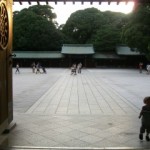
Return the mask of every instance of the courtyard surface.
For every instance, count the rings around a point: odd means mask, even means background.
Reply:
[[[143,104],[143,98],[150,95],[150,75],[147,75],[145,71],[139,74],[138,70],[126,69],[83,69],[81,74],[74,75],[70,75],[70,70],[68,69],[59,68],[47,69],[47,74],[34,74],[30,68],[20,69],[21,74],[15,74],[15,68],[13,71],[13,88],[14,110],[14,120],[17,124],[15,128],[10,132],[8,140],[9,146],[37,147],[48,147],[52,149],[61,148],[65,149],[72,148],[70,149],[106,148],[110,147],[115,149],[117,147],[122,148],[141,148],[146,149],[150,148],[150,143],[145,140],[141,141],[138,138],[140,125],[140,121],[138,118],[139,113]]]

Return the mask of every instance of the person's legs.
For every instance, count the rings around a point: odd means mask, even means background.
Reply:
[[[142,140],[143,140],[143,133],[145,133],[145,126],[143,124],[140,129],[139,139]]]
[[[75,70],[71,69],[71,75],[75,72],[73,71]]]
[[[140,67],[139,70],[140,73],[142,73],[142,67]]]
[[[80,73],[80,67],[78,70],[78,73]]]
[[[150,141],[149,132],[150,134],[150,126],[148,126],[146,130],[146,140],[149,141]]]
[[[76,75],[76,68],[74,71],[74,75]]]
[[[37,68],[36,74],[39,73],[39,68]]]
[[[18,72],[19,74],[19,69],[17,67],[16,69],[16,74]]]

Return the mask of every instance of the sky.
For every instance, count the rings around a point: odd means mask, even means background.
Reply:
[[[132,2],[128,2],[127,4],[124,2],[120,2],[118,6],[116,2],[111,2],[109,6],[107,2],[102,2],[100,6],[98,2],[93,2],[92,6],[89,2],[84,2],[84,4],[81,4],[81,2],[77,2],[74,4],[71,2],[67,2],[65,5],[63,2],[59,2],[56,4],[53,2],[49,2],[49,5],[53,7],[53,13],[56,13],[57,15],[56,21],[57,21],[59,25],[61,24],[65,24],[67,20],[71,14],[72,13],[78,10],[82,10],[87,8],[91,8],[94,7],[100,10],[101,11],[106,11],[108,10],[116,12],[121,12],[127,14],[133,11],[134,3]],[[21,6],[18,2],[14,2],[13,9],[13,11],[19,11],[23,9],[23,8],[27,8],[31,6],[32,5],[37,5],[37,3],[36,2],[32,2],[30,6],[27,2],[23,2]],[[41,1],[40,5],[46,5],[46,3],[42,2]]]

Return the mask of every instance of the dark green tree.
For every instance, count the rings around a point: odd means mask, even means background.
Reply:
[[[87,44],[92,43],[97,51],[103,51],[101,50],[110,51],[114,50],[117,43],[120,43],[120,35],[122,28],[124,24],[125,15],[121,13],[116,13],[108,11],[106,12],[102,12],[95,8],[88,8],[88,9],[76,11],[77,12],[73,13],[67,21],[63,28],[63,33],[69,37],[75,42],[73,43]]]
[[[120,31],[119,29],[115,27],[110,25],[105,25],[107,26],[103,26],[102,29],[99,29],[93,38],[93,43],[96,51],[106,51],[104,52],[108,51],[107,52],[111,51],[115,51],[116,46],[119,42],[120,44]]]
[[[53,24],[53,20],[56,16],[56,15],[52,13],[51,9],[53,9],[49,6],[43,6],[40,5],[36,6],[32,6],[27,9],[23,9],[22,11],[18,12],[14,12],[14,35],[13,44],[14,50],[20,50],[33,51],[31,50],[39,51],[46,50],[46,51],[50,50],[51,51],[56,50],[60,50],[62,43],[62,39],[63,35],[57,30],[54,23]]]
[[[92,36],[92,35],[96,33],[97,29],[101,28],[100,27],[103,23],[103,18],[104,20],[103,14],[101,14],[99,10],[95,8],[87,8],[89,9],[81,10],[77,11],[70,16],[63,28],[63,33],[64,33],[72,39],[73,39],[74,43],[78,43],[82,44],[89,43]]]
[[[104,25],[101,26],[94,35],[92,39],[96,52],[97,51],[115,51],[116,45],[121,43],[121,35],[122,27],[124,26],[125,18],[125,14],[113,12],[107,11],[102,13],[105,16]]]
[[[53,19],[57,18],[57,15],[56,14],[52,12],[53,7],[52,7],[48,5],[37,5],[36,7],[34,6],[29,7],[29,9],[27,10],[34,12],[35,14],[47,19],[48,21],[50,21],[48,20],[53,21]]]
[[[142,4],[137,7],[137,8],[133,13],[128,16],[128,21],[126,25],[124,26],[122,34],[122,38],[123,42],[130,46],[132,48],[137,48],[141,53],[145,53],[148,59],[150,60],[150,26],[150,5],[148,4]]]

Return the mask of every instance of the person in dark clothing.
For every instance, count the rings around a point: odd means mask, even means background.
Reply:
[[[42,67],[43,73],[47,74],[45,73],[47,73],[45,67]]]
[[[38,73],[42,73],[40,71],[40,63],[37,63],[36,68],[36,74]]]
[[[141,120],[141,124],[139,138],[141,140],[143,140],[143,135],[146,131],[146,140],[149,141],[150,141],[150,136],[149,138],[150,130],[150,97],[145,97],[143,101],[145,105],[143,106],[139,116],[139,118],[143,118]]]

